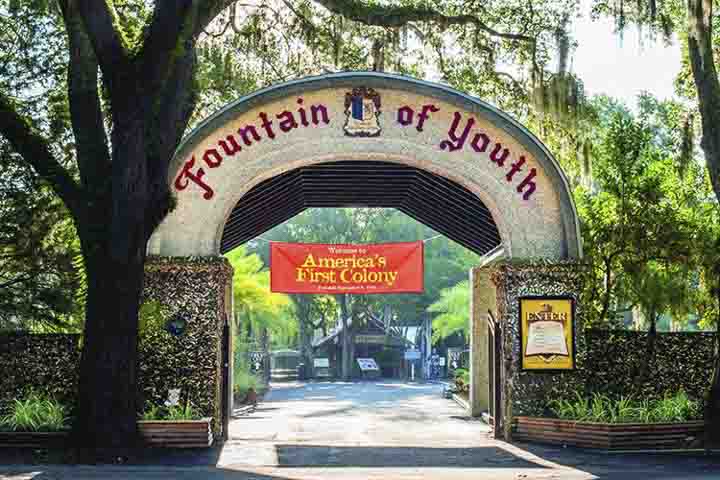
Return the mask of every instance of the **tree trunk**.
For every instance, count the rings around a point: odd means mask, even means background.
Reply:
[[[689,57],[698,97],[698,104],[701,115],[702,125],[702,137],[701,144],[704,151],[711,182],[717,198],[720,200],[720,84],[718,77],[713,54],[712,36],[713,0],[688,0],[688,45]]]
[[[340,302],[342,321],[342,335],[341,376],[343,380],[348,381],[350,378],[351,373],[350,369],[352,360],[351,359],[351,350],[350,352],[351,341],[349,329],[350,329],[349,321],[349,311],[347,294],[342,294],[340,297]]]
[[[657,336],[657,314],[653,311],[649,314],[650,324],[646,343],[645,354],[643,357],[634,382],[640,393],[642,393],[642,386],[648,381],[650,374],[650,369],[654,361]]]
[[[702,122],[702,145],[711,182],[718,201],[720,201],[720,85],[714,60],[712,24],[713,16],[713,0],[688,0],[688,49],[691,68],[698,96],[698,104]],[[709,392],[706,410],[706,430],[708,434],[708,444],[720,445],[720,361],[716,359],[712,385]]]
[[[302,362],[305,367],[301,375],[306,376],[311,376],[313,356],[312,353],[312,339],[313,335],[312,328],[312,322],[310,318],[311,312],[311,304],[312,300],[308,296],[302,295],[294,295],[292,298],[296,306],[298,313],[298,323],[299,349]]]
[[[147,242],[154,225],[148,219],[157,214],[148,176],[145,122],[137,106],[127,106],[128,110],[114,113],[112,176],[110,191],[96,193],[86,218],[76,219],[85,262],[88,286],[83,347],[81,358],[78,394],[78,415],[74,428],[75,440],[89,459],[117,458],[129,447],[137,444],[137,352],[138,312],[142,293]]]
[[[312,376],[313,358],[312,345],[312,329],[310,320],[306,312],[301,319],[299,327],[300,343],[300,352],[302,360],[305,366],[304,374],[310,379]]]
[[[81,359],[77,411],[82,414],[77,415],[74,430],[75,443],[89,459],[115,459],[126,448],[137,444],[137,388],[136,375],[138,319],[139,302],[143,285],[145,246],[143,241],[126,262],[113,261],[111,256],[97,245],[84,249],[88,284],[86,310],[86,320]]]
[[[262,379],[265,385],[269,385],[271,378],[270,355],[270,336],[269,331],[267,327],[263,327],[261,335],[262,355]]]
[[[720,428],[716,428],[720,425],[720,318],[716,318],[715,352],[713,374],[710,389],[707,396],[704,415],[706,424],[706,446],[714,448],[720,447]],[[718,292],[718,303],[720,306],[720,289]]]
[[[352,330],[352,322],[350,328],[348,332],[348,338],[347,342],[348,346],[347,365],[347,380],[352,380],[354,377],[354,360],[356,353],[356,345],[354,341],[354,334]]]

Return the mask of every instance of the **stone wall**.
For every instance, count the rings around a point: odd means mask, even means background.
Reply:
[[[147,260],[143,298],[144,302],[155,301],[161,305],[167,318],[181,317],[186,321],[186,330],[182,335],[175,337],[163,329],[156,329],[148,334],[140,344],[139,364],[140,404],[164,402],[169,389],[181,388],[181,399],[189,399],[204,415],[214,417],[213,432],[221,432],[221,389],[222,385],[221,364],[221,339],[227,305],[226,290],[232,276],[232,269],[224,257],[151,257]]]
[[[32,389],[52,396],[72,409],[75,404],[75,394],[78,382],[78,370],[80,355],[80,335],[50,334],[36,335],[24,333],[2,333],[0,337],[0,416],[6,414],[14,398],[22,398]]]
[[[150,258],[146,266],[144,301],[156,301],[168,319],[179,316],[187,322],[183,335],[175,336],[166,331],[164,323],[144,328],[139,342],[138,395],[138,407],[141,412],[149,403],[161,404],[166,400],[169,388],[180,388],[182,400],[188,399],[204,415],[214,418],[213,432],[221,432],[221,342],[226,302],[226,289],[232,276],[232,269],[223,257],[207,258]],[[80,355],[80,335],[37,335],[13,333],[0,335],[0,413],[6,411],[13,398],[22,398],[30,388],[48,393],[72,408],[75,403]]]
[[[618,330],[605,331],[599,330],[589,330],[585,333],[588,355],[584,373],[587,393],[602,392],[612,396],[632,394],[641,397],[658,396],[683,390],[690,396],[702,401],[709,387],[712,375],[712,362],[714,351],[714,333],[693,332],[673,333],[658,333],[655,348],[655,354],[651,357],[649,374],[645,382],[638,384],[636,380],[638,369],[647,353],[647,332],[641,332]]]
[[[702,401],[711,379],[714,347],[714,333],[658,333],[647,379],[639,385],[636,378],[643,359],[648,356],[646,332],[583,330],[584,309],[577,295],[581,290],[581,265],[570,262],[535,261],[526,263],[505,263],[491,267],[493,281],[497,287],[497,310],[503,327],[504,395],[505,418],[522,415],[533,416],[552,415],[547,404],[552,400],[561,398],[572,399],[579,393],[587,396],[599,391],[610,396],[633,395],[641,398],[662,396],[682,389],[693,398]],[[532,295],[571,296],[576,301],[575,330],[576,370],[567,372],[544,372],[522,371],[520,363],[519,297]]]
[[[584,385],[582,370],[586,361],[586,351],[584,337],[578,333],[582,331],[584,311],[582,304],[578,300],[582,280],[581,267],[575,262],[555,262],[538,260],[537,261],[518,263],[508,262],[492,267],[491,277],[497,288],[497,303],[498,319],[503,329],[503,339],[502,356],[504,364],[504,383],[503,398],[504,414],[506,419],[521,415],[537,416],[546,413],[547,399],[567,396],[576,391],[583,391]],[[520,361],[521,357],[519,301],[520,297],[533,295],[568,296],[574,298],[576,303],[575,318],[575,330],[576,370],[558,373],[522,371]],[[509,436],[510,422],[506,422],[506,437]]]
[[[641,332],[582,330],[583,306],[577,299],[581,278],[579,266],[571,262],[540,262],[522,264],[506,263],[488,268],[497,290],[497,314],[503,326],[504,404],[506,416],[547,414],[548,400],[560,398],[571,398],[578,392],[587,394],[598,391],[612,395],[633,394],[642,396],[659,395],[682,388],[692,397],[701,399],[710,381],[714,339],[712,333],[659,333],[648,380],[638,387],[632,379],[645,352],[647,334]],[[214,432],[220,432],[222,413],[221,389],[222,385],[221,344],[223,323],[229,306],[228,289],[233,270],[222,257],[207,258],[150,258],[146,271],[144,301],[157,301],[167,318],[181,317],[187,322],[184,334],[171,336],[162,325],[144,329],[140,340],[139,389],[139,406],[165,402],[169,388],[181,388],[184,399],[189,399],[202,413],[215,419]],[[34,335],[13,333],[0,335],[0,413],[6,411],[13,398],[22,397],[31,388],[51,394],[70,406],[74,405],[80,354],[80,337],[76,335]],[[568,295],[576,299],[575,338],[577,370],[563,373],[521,372],[518,299],[529,295]]]

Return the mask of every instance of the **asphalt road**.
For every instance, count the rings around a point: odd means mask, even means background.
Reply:
[[[0,479],[178,479],[201,478],[231,480],[258,479],[305,479],[330,480],[389,479],[412,480],[422,479],[575,480],[603,479],[634,480],[654,479],[699,480],[720,479],[720,458],[700,455],[608,455],[571,449],[509,444],[492,440],[487,425],[467,417],[457,405],[441,397],[442,385],[379,381],[375,382],[342,383],[278,384],[252,414],[233,420],[231,427],[231,440],[220,447],[201,452],[171,451],[153,451],[133,461],[134,465],[96,466],[0,465]]]

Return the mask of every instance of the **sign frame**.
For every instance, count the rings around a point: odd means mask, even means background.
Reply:
[[[520,370],[524,372],[547,373],[555,374],[560,373],[572,372],[577,370],[577,362],[576,357],[577,353],[576,342],[576,300],[574,296],[568,295],[527,295],[518,297],[518,313],[519,338],[520,348]],[[547,368],[529,367],[526,364],[526,357],[523,346],[524,335],[527,333],[523,327],[523,302],[528,300],[537,301],[547,300],[554,301],[568,301],[570,304],[570,313],[569,326],[571,331],[569,348],[573,351],[570,357],[571,363],[571,367],[561,368],[549,363]]]

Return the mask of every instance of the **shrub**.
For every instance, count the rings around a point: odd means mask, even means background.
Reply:
[[[245,370],[239,369],[235,369],[233,381],[233,392],[236,397],[244,397],[250,389],[257,391],[265,385],[260,378],[253,374]]]
[[[460,368],[455,370],[455,376],[454,380],[455,386],[456,391],[462,393],[469,393],[470,381],[470,375],[469,370]]]
[[[551,402],[550,406],[558,418],[572,420],[606,423],[648,423],[681,422],[701,418],[701,409],[699,403],[689,398],[683,390],[673,395],[666,394],[663,398],[636,400],[631,397],[621,397],[615,400],[597,392],[589,399],[577,394],[574,400],[559,400]]]
[[[184,407],[179,405],[175,406],[167,406],[151,405],[149,409],[142,414],[141,419],[147,421],[166,420],[171,421],[200,420],[203,416],[192,406],[191,402],[187,402]]]
[[[22,400],[16,399],[12,402],[10,414],[0,419],[0,424],[3,429],[14,431],[61,431],[69,428],[69,419],[66,411],[66,407],[52,398],[44,396],[35,392],[31,392],[26,398]]]

